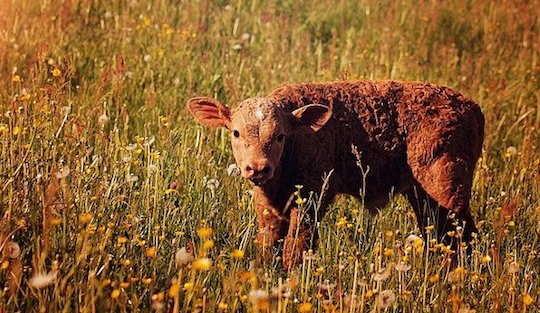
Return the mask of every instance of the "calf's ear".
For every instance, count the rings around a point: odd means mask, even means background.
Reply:
[[[327,106],[319,104],[310,104],[297,109],[292,112],[292,119],[291,126],[293,132],[300,133],[312,133],[316,132],[320,129],[325,125],[332,115],[332,109]]]
[[[201,124],[205,126],[212,127],[224,127],[229,128],[230,124],[230,117],[231,113],[228,107],[211,98],[205,97],[198,97],[188,100],[188,108],[191,113],[197,121]]]

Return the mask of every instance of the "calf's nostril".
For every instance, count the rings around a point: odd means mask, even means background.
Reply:
[[[265,166],[262,171],[264,174],[269,174],[270,172],[270,168],[269,166]]]

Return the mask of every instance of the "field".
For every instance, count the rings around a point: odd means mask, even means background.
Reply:
[[[534,312],[540,311],[540,148],[540,3],[536,1],[390,1],[360,0],[180,1],[0,0],[0,301],[0,312],[124,312],[128,311],[207,312]],[[233,106],[245,98],[264,95],[283,83],[356,79],[388,79],[426,81],[450,86],[480,103],[487,121],[484,148],[474,179],[472,210],[480,230],[470,261],[460,252],[455,267],[446,261],[453,252],[433,240],[430,229],[422,239],[413,214],[405,199],[397,196],[385,209],[372,217],[355,198],[339,197],[318,227],[320,244],[308,253],[302,265],[285,271],[278,257],[261,260],[255,241],[257,229],[249,183],[227,170],[233,161],[226,130],[210,130],[196,124],[185,108],[188,98],[208,95]],[[305,202],[305,209],[312,209],[314,200]]]

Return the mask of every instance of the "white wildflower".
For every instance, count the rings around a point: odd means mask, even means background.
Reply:
[[[149,172],[152,173],[156,173],[158,171],[158,167],[156,165],[152,164],[151,163],[148,167]]]
[[[383,281],[389,278],[390,274],[390,272],[389,268],[383,268],[373,274],[373,279],[376,281]]]
[[[35,275],[29,280],[29,284],[33,287],[39,289],[41,289],[50,285],[54,283],[55,277],[55,275],[51,273],[46,273],[48,274],[39,274]]]
[[[183,247],[177,251],[175,255],[175,259],[176,263],[179,267],[184,267],[188,264],[193,260],[193,255],[188,251],[186,247]]]
[[[405,240],[405,244],[409,246],[411,246],[416,242],[419,240],[421,240],[421,238],[413,234],[410,234]]]
[[[8,242],[7,242],[4,248],[4,252],[8,258],[14,259],[19,257],[21,252],[20,247],[16,242],[10,241]]]
[[[207,180],[205,185],[207,186],[205,187],[213,191],[217,189],[219,186],[219,180],[215,178],[211,178]]]
[[[155,136],[152,136],[145,138],[144,142],[144,146],[146,147],[150,147],[155,141]]]
[[[126,149],[128,151],[133,151],[137,148],[137,144],[133,143],[128,145],[127,144]]]
[[[146,62],[150,62],[152,58],[152,56],[148,54],[146,54],[145,56],[144,54],[143,60]]]
[[[396,270],[401,272],[405,272],[409,270],[410,270],[411,266],[408,264],[404,262],[400,262],[395,266]]]
[[[232,46],[232,49],[237,51],[242,49],[242,45],[240,44],[236,44]]]
[[[259,289],[255,290],[253,290],[249,292],[249,298],[252,304],[257,307],[263,307],[268,301],[269,295],[267,291]]]
[[[135,175],[131,173],[126,175],[126,182],[130,183],[135,182],[139,181],[138,180],[138,176]]]
[[[240,171],[237,165],[233,163],[234,164],[230,164],[227,168],[227,174],[230,176],[234,175],[236,176],[240,174]]]
[[[58,171],[56,173],[56,177],[59,179],[63,179],[69,176],[70,172],[70,170],[68,166],[64,165],[65,166],[60,167]]]
[[[98,121],[98,122],[101,126],[102,127],[103,127],[108,123],[109,119],[107,115],[105,114],[107,113],[103,113],[103,114],[99,116]]]
[[[251,37],[249,33],[245,33],[241,35],[241,39],[245,41],[248,41]]]
[[[382,309],[387,308],[391,306],[395,301],[396,300],[396,296],[393,290],[384,290],[380,292],[378,299],[378,304]]]

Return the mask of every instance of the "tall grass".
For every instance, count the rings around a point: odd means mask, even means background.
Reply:
[[[77,1],[28,1],[2,0],[0,12],[0,247],[0,312],[25,311],[60,312],[149,311],[220,311],[433,312],[533,312],[539,309],[540,190],[539,183],[540,74],[538,1],[297,1]],[[226,132],[204,129],[194,123],[185,110],[186,100],[195,95],[211,96],[232,105],[247,97],[266,94],[278,85],[290,82],[377,78],[428,81],[451,86],[481,103],[486,119],[485,148],[474,179],[473,212],[480,229],[471,260],[452,268],[446,261],[452,251],[433,240],[409,235],[419,234],[412,211],[400,196],[376,216],[369,216],[358,201],[341,196],[319,226],[320,245],[295,269],[284,271],[278,257],[262,261],[254,242],[257,231],[249,185],[226,171],[232,160]]]

